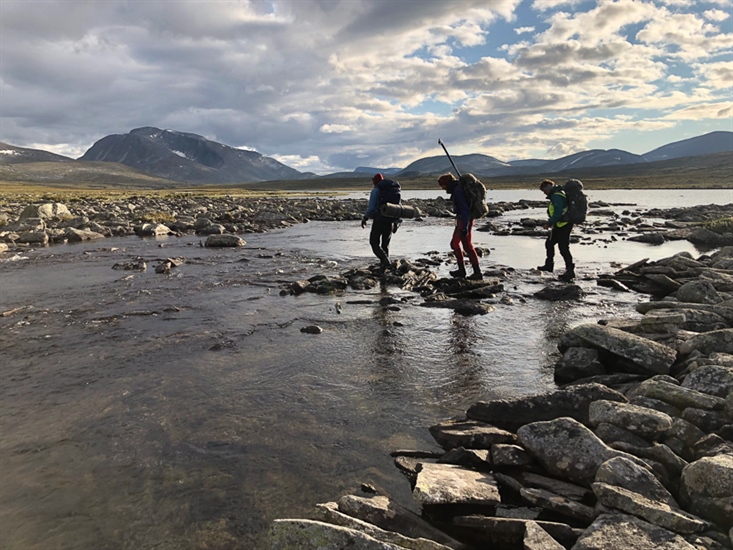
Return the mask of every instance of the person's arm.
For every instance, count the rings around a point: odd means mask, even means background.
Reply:
[[[376,185],[371,191],[368,205],[367,210],[364,215],[362,221],[364,222],[369,219],[374,217],[375,214],[379,205],[379,198],[380,190]]]
[[[379,206],[379,200],[380,190],[376,185],[371,191],[367,210],[363,218],[367,219],[373,218],[376,213]]]
[[[550,199],[553,205],[553,215],[549,219],[547,223],[551,228],[560,221],[566,209],[567,205],[567,201],[565,197],[559,193],[553,193]]]

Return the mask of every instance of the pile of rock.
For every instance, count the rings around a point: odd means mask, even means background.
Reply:
[[[413,262],[401,259],[392,262],[388,270],[381,272],[378,266],[350,269],[336,276],[329,276],[321,274],[293,282],[281,289],[280,295],[299,295],[303,293],[328,294],[342,293],[348,289],[359,290],[371,289],[380,285],[397,287],[420,295],[425,300],[419,305],[426,307],[452,309],[462,315],[483,315],[493,310],[493,302],[506,299],[500,296],[504,291],[504,285],[502,281],[510,268],[502,269],[496,268],[486,272],[486,277],[482,280],[475,280],[448,278],[439,278],[431,268],[443,262],[434,258],[423,258]],[[396,298],[388,297],[382,300],[400,302]]]
[[[562,356],[556,366],[556,379],[567,384],[547,394],[475,403],[459,418],[439,423],[428,430],[444,452],[395,451],[395,464],[409,479],[413,495],[423,511],[420,517],[405,510],[385,496],[361,492],[318,507],[318,520],[275,520],[270,533],[273,548],[499,548],[600,550],[624,548],[714,549],[733,548],[733,288],[728,287],[733,248],[726,248],[713,255],[694,260],[684,253],[654,264],[673,268],[665,274],[679,285],[662,300],[640,304],[641,320],[617,319],[577,326],[564,335],[559,346]]]

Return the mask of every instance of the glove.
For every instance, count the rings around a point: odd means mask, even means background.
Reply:
[[[469,232],[468,228],[461,228],[461,232],[463,236],[468,236]]]
[[[399,224],[397,223],[393,223],[392,226],[392,232],[393,234],[396,233],[399,227]]]
[[[362,218],[361,223],[361,227],[364,228],[366,227],[367,222],[367,218]]]

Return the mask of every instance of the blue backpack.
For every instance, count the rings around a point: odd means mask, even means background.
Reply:
[[[401,187],[398,181],[388,179],[383,179],[376,185],[380,190],[380,202],[378,211],[381,211],[382,206],[388,203],[397,205],[401,205]],[[399,219],[386,217],[384,218],[396,221]]]

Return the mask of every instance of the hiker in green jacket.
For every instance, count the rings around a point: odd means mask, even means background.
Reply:
[[[566,220],[564,215],[568,208],[567,198],[561,186],[551,180],[547,179],[540,183],[540,189],[550,201],[547,211],[548,220],[543,226],[550,229],[550,233],[545,242],[546,254],[546,260],[544,265],[538,266],[538,270],[552,273],[554,269],[554,248],[556,244],[565,263],[566,271],[558,277],[560,281],[568,282],[573,280],[575,276],[573,259],[569,248],[571,231],[573,227],[572,223]]]

